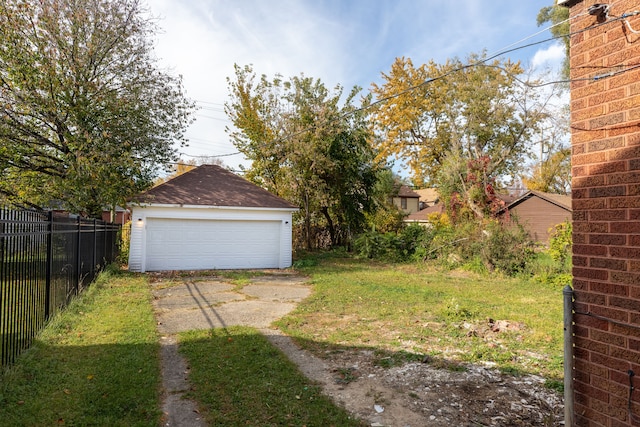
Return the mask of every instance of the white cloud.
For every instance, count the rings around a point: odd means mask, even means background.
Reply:
[[[164,30],[157,38],[157,53],[163,65],[182,75],[188,96],[196,100],[214,103],[197,112],[196,121],[187,132],[192,141],[191,147],[182,150],[191,155],[218,155],[236,152],[224,130],[226,117],[220,109],[227,98],[227,78],[233,76],[233,64],[244,65],[253,64],[255,72],[272,77],[278,72],[286,78],[300,74],[321,79],[328,88],[342,83],[347,93],[355,84],[367,91],[373,81],[379,82],[383,71],[387,73],[396,57],[409,55],[417,66],[432,59],[440,63],[453,56],[464,58],[469,53],[487,49],[490,53],[539,30],[535,24],[536,12],[550,0],[529,0],[525,3],[460,0],[455,2],[402,0],[322,0],[147,0],[152,14],[160,18],[158,24]],[[557,48],[553,45],[535,54],[535,48],[517,52],[510,57],[538,63],[548,62],[557,55]],[[241,162],[241,156],[223,157],[226,164],[235,167]]]
[[[554,43],[546,48],[538,50],[533,57],[531,61],[532,65],[535,69],[550,68],[554,69],[559,67],[563,60],[565,55],[565,49],[563,45],[558,43]]]

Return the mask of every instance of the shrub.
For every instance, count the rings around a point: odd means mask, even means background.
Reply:
[[[571,263],[572,243],[572,225],[570,221],[566,221],[557,225],[550,229],[551,234],[548,251],[552,258],[563,265],[570,264]]]
[[[117,260],[120,264],[127,264],[128,262],[130,247],[131,221],[129,221],[122,225],[119,234],[119,250]]]
[[[535,257],[534,246],[528,234],[521,225],[516,223],[507,227],[497,221],[490,221],[482,231],[484,236],[481,240],[481,247],[480,252],[481,258],[489,271],[496,269],[504,273],[512,276],[524,271],[528,263]]]
[[[535,257],[533,243],[523,227],[512,221],[512,225],[506,226],[495,220],[490,220],[479,222],[471,220],[461,222],[438,228],[433,239],[433,251],[444,265],[451,267],[465,266],[477,272],[497,270],[508,275],[515,275],[525,270],[527,266]]]
[[[391,232],[383,233],[372,231],[360,234],[354,241],[354,250],[362,257],[379,259],[387,261],[398,262],[408,261],[416,257],[423,256],[431,240],[431,236],[426,228],[417,224],[412,224],[403,227],[398,233]]]

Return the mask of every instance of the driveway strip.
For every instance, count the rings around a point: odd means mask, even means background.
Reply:
[[[189,390],[188,375],[188,366],[178,351],[176,333],[190,330],[220,328],[231,326],[249,326],[264,330],[274,321],[282,317],[294,309],[298,303],[310,294],[311,288],[305,284],[305,278],[290,274],[279,272],[265,276],[258,276],[250,280],[249,285],[237,286],[217,278],[186,278],[182,281],[170,280],[153,282],[152,289],[158,330],[161,336],[161,357],[164,395],[163,399],[164,427],[198,427],[207,425],[198,412],[196,403],[185,398],[183,394]]]

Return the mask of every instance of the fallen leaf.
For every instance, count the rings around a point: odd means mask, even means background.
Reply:
[[[94,375],[88,375],[87,378],[88,380],[92,380],[94,379]]]
[[[67,395],[71,394],[71,391],[69,389],[65,389],[63,390],[64,394],[68,394]]]

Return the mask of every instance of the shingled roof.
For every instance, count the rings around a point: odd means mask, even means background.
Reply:
[[[511,209],[526,200],[534,196],[553,204],[558,206],[568,211],[572,211],[571,196],[567,195],[556,194],[530,190],[515,200],[508,204],[507,208]]]
[[[237,175],[217,165],[202,165],[138,195],[132,199],[132,203],[174,205],[195,205],[225,207],[251,207],[297,209],[294,205]]]

